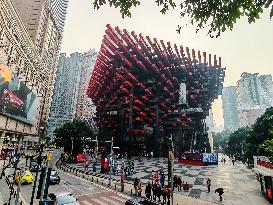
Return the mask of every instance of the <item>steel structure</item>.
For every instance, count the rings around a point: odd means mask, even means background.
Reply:
[[[117,27],[113,28],[107,24],[106,34],[104,37],[90,81],[87,93],[96,105],[97,111],[95,120],[100,131],[100,137],[109,137],[114,136],[114,146],[119,146],[125,151],[136,151],[136,154],[145,149],[158,154],[166,147],[166,143],[165,136],[174,135],[175,151],[180,152],[190,150],[195,150],[204,151],[205,148],[209,149],[204,122],[210,108],[214,99],[216,99],[222,90],[225,72],[225,68],[221,68],[221,59],[202,52],[176,45],[172,46],[170,42],[165,43],[161,40],[159,41],[155,38],[145,37],[141,34],[138,35],[134,32],[129,33],[126,29],[122,30]],[[185,86],[185,91],[181,90],[181,85]],[[184,95],[185,100],[181,101]]]

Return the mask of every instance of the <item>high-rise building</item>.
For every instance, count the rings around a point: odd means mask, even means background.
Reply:
[[[83,56],[82,64],[82,68],[79,87],[77,104],[76,113],[76,117],[84,119],[89,119],[93,117],[95,113],[95,106],[92,102],[90,98],[86,95],[87,89],[89,84],[88,83],[92,73],[96,59],[97,53],[94,48],[89,51],[84,53]]]
[[[36,48],[40,55],[43,60],[46,67],[43,71],[45,75],[46,85],[45,97],[43,105],[42,112],[41,127],[45,127],[48,119],[49,110],[51,101],[53,87],[59,53],[63,30],[67,7],[68,5],[68,0],[12,0],[17,11]]]
[[[211,132],[215,132],[215,130],[216,126],[213,118],[213,113],[211,108],[209,111],[209,114],[206,118],[206,123],[207,129]]]
[[[42,111],[44,104],[47,82],[44,73],[46,66],[44,63],[22,21],[21,17],[13,4],[11,0],[1,0],[0,3],[0,138],[1,141],[5,139],[16,141],[24,136],[38,136],[41,130],[40,123],[42,116]]]
[[[273,90],[272,75],[260,75],[257,73],[253,74],[249,73],[242,73],[241,78],[237,83],[238,91],[237,89],[238,97],[238,107],[239,113],[240,127],[245,126],[250,126],[255,123],[256,119],[262,115],[267,108],[273,105]]]
[[[237,102],[238,99],[237,94],[237,87],[235,86],[230,86],[228,87],[224,87],[222,93],[222,105],[224,121],[224,130],[234,131],[238,129],[239,127],[238,109]]]
[[[50,111],[48,125],[48,137],[52,138],[55,128],[61,125],[65,122],[70,121],[76,117],[84,119],[90,119],[94,113],[94,107],[91,100],[87,98],[87,91],[88,83],[96,58],[97,54],[93,48],[90,51],[83,54],[79,53],[72,53],[69,57],[64,53],[61,54],[58,64],[55,83]]]
[[[67,11],[68,3],[69,0],[49,0],[49,2],[53,15],[54,18],[57,24],[58,29],[61,31],[63,31]]]

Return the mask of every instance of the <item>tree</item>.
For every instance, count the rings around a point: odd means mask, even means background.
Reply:
[[[232,155],[239,155],[243,156],[245,145],[245,141],[247,137],[251,134],[251,128],[247,127],[244,127],[240,128],[236,131],[230,134],[229,140],[228,143],[228,153]]]
[[[268,140],[272,140],[273,138],[273,107],[269,108],[268,108],[262,116],[258,118],[253,126],[253,130],[250,135],[246,138],[246,153],[245,153],[247,158],[251,159],[256,155],[267,155],[268,153],[266,147],[262,145],[262,144]],[[270,143],[266,143],[266,145],[270,145]]]
[[[213,145],[215,149],[219,150],[223,150],[225,151],[226,146],[227,148],[227,143],[229,139],[230,135],[230,132],[228,131],[222,131],[224,132],[216,133],[216,134],[213,139]]]
[[[270,18],[272,18],[273,14],[273,0],[230,0],[205,0],[201,1],[197,0],[182,0],[176,3],[172,0],[155,0],[155,4],[161,8],[160,12],[165,15],[168,11],[173,10],[177,7],[179,7],[180,17],[185,17],[186,16],[190,18],[190,23],[198,25],[196,31],[197,31],[207,25],[210,27],[208,33],[212,37],[217,37],[223,32],[228,29],[232,30],[235,23],[241,17],[245,16],[248,18],[248,22],[251,23],[256,21],[265,8],[269,8],[271,5]],[[123,18],[126,17],[131,17],[131,9],[136,6],[140,5],[140,0],[94,0],[94,8],[99,9],[103,5],[109,3],[110,6],[114,6],[115,8],[119,8]]]
[[[78,119],[74,119],[73,121],[64,123],[63,125],[55,129],[54,133],[56,137],[55,139],[56,145],[60,147],[64,147],[64,151],[70,153],[72,152],[72,155],[75,156],[80,153],[82,153],[84,145],[87,144],[87,138],[93,137],[94,133],[92,129],[85,122]],[[73,151],[72,148],[72,140],[73,142]]]
[[[266,154],[272,163],[273,161],[273,139],[269,140],[267,140],[264,142],[259,146]]]

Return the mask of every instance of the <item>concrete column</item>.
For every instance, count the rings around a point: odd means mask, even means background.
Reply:
[[[0,137],[0,150],[2,150],[3,146],[4,139],[6,132],[4,131],[2,131]]]

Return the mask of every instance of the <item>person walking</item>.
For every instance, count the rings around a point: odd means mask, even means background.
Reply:
[[[152,186],[153,198],[153,200],[156,200],[157,192],[157,185],[155,182]]]
[[[121,172],[121,192],[125,191],[124,190],[124,174],[125,173]]]
[[[174,185],[173,189],[173,191],[176,186],[177,188],[177,176],[176,174],[173,178],[173,187]]]
[[[146,184],[145,193],[147,198],[150,199],[151,197],[152,186],[151,185],[149,181],[147,185]]]
[[[138,193],[138,187],[139,179],[136,177],[134,181],[134,183],[135,195],[139,194]]]
[[[160,178],[160,182],[163,188],[165,180],[165,176],[164,172],[161,172]]]
[[[141,197],[142,191],[142,184],[139,179],[138,188],[138,197]]]
[[[236,159],[232,158],[232,163],[234,167],[235,161],[235,160]]]
[[[157,194],[158,199],[159,203],[161,201],[160,197],[161,199],[161,185],[159,184],[157,184],[156,192]]]
[[[210,194],[211,181],[210,177],[209,179],[208,177],[206,184],[207,183],[208,194],[209,192]]]
[[[224,192],[224,189],[222,188],[217,188],[215,191],[215,193],[218,193],[220,198],[220,202],[221,201],[223,200],[222,196]]]
[[[181,177],[178,177],[177,181],[178,191],[181,191],[182,183]]]

